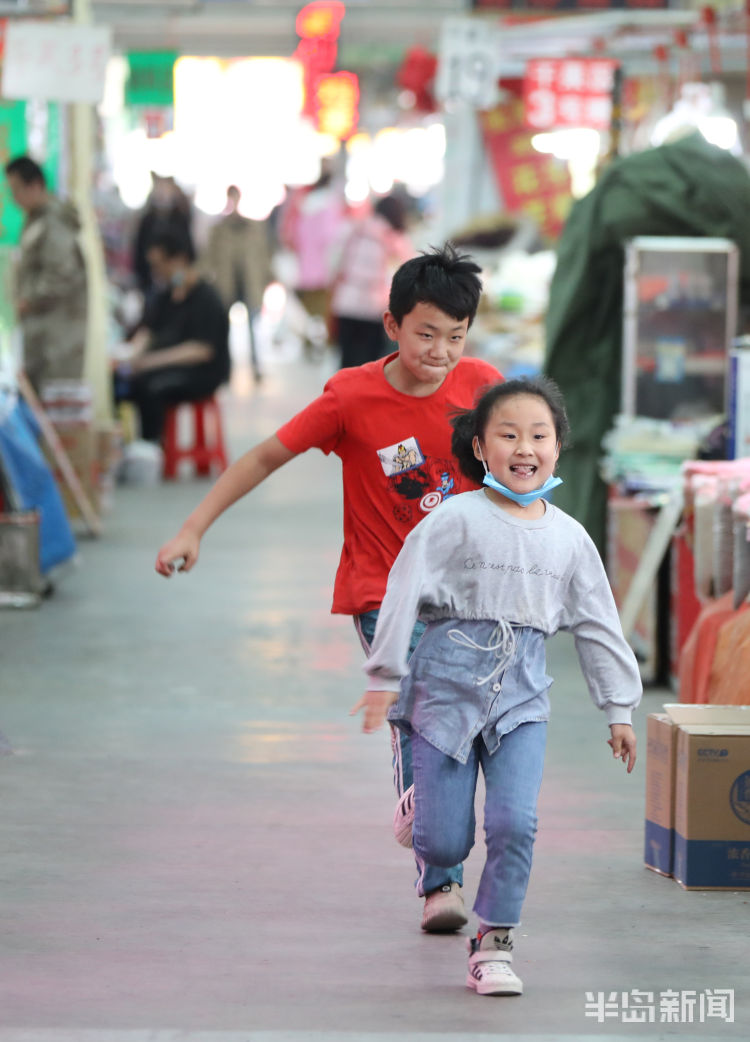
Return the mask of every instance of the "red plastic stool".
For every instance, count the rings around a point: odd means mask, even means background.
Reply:
[[[205,476],[210,473],[212,465],[216,465],[220,474],[228,465],[224,446],[220,405],[214,396],[199,401],[179,403],[168,408],[166,413],[162,446],[164,452],[163,479],[175,479],[180,461],[189,460],[194,464],[197,475]],[[179,410],[188,408],[192,409],[193,429],[193,445],[180,446],[178,435]],[[210,439],[206,438],[207,430],[210,434]]]

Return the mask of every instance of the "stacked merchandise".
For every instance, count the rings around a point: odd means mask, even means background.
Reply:
[[[666,704],[663,713],[649,713],[647,721],[646,812],[644,861],[647,867],[660,874],[673,877],[684,889],[750,890],[750,772],[747,768],[750,751],[750,707],[729,705],[700,705]]]
[[[613,426],[602,439],[603,456],[601,463],[601,476],[608,485],[617,487],[620,493],[655,495],[657,503],[661,494],[679,486],[682,481],[682,466],[685,461],[694,458],[700,444],[705,439],[715,422],[713,417],[697,421],[679,423],[642,417],[618,415]]]
[[[683,467],[685,494],[685,536],[694,558],[693,587],[701,608],[679,654],[678,669],[680,702],[745,705],[750,704],[750,615],[747,611],[750,584],[750,457],[731,461],[690,462]]]
[[[65,380],[47,382],[42,389],[41,404],[59,442],[80,484],[80,488],[96,518],[110,509],[116,474],[122,455],[122,433],[119,424],[95,421],[91,389],[85,382]],[[47,457],[61,491],[68,516],[73,523],[82,522],[85,530],[98,532],[98,525],[92,530],[90,519],[82,516],[80,496],[76,496],[60,470],[60,461],[48,446]]]
[[[43,386],[40,398],[41,403],[80,482],[84,492],[94,509],[98,512],[98,477],[92,395],[89,385],[80,381],[68,380],[49,381]],[[47,457],[61,492],[68,516],[73,522],[80,518],[79,507],[59,470],[59,466],[53,455],[48,451]]]
[[[600,465],[601,474],[609,489],[607,517],[607,572],[618,608],[623,611],[646,547],[651,539],[661,510],[682,487],[682,464],[693,457],[713,424],[713,419],[679,423],[649,418],[620,415],[603,440],[603,455]],[[670,673],[673,630],[683,616],[670,605],[670,572],[673,562],[667,554],[633,622],[628,638],[638,660],[644,683],[666,683]]]

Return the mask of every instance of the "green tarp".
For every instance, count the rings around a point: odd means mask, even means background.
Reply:
[[[624,241],[643,235],[724,237],[733,240],[740,249],[740,302],[750,305],[750,175],[743,163],[695,133],[681,140],[617,160],[604,171],[592,192],[574,204],[560,239],[547,316],[545,372],[558,382],[565,396],[572,429],[571,445],[563,452],[558,470],[565,483],[555,493],[555,503],[580,521],[604,553],[607,490],[598,473],[602,439],[620,408]]]

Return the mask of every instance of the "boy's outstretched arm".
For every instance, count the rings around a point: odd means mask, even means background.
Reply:
[[[614,758],[627,762],[627,772],[631,773],[636,761],[636,737],[632,727],[628,724],[610,724],[611,738],[607,740],[613,751]]]
[[[178,570],[188,572],[197,562],[201,538],[212,523],[231,505],[258,485],[275,470],[292,459],[297,454],[286,448],[275,434],[247,452],[222,474],[198,506],[186,520],[177,535],[164,544],[158,552],[155,566],[157,573],[168,578],[174,570],[173,562],[181,558],[183,562]]]
[[[364,717],[362,730],[367,734],[380,728],[385,721],[388,710],[398,699],[398,692],[381,690],[368,690],[350,711],[350,715],[355,715],[359,710],[364,708]]]

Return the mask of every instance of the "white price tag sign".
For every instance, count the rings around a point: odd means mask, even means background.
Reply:
[[[499,26],[485,20],[474,18],[448,18],[443,23],[436,81],[436,95],[441,102],[462,101],[477,109],[490,109],[497,103],[499,96],[498,81],[500,70]]]
[[[60,22],[9,21],[6,29],[2,84],[2,94],[6,99],[99,103],[103,95],[106,69],[111,47],[111,28],[103,26],[91,26]]]

